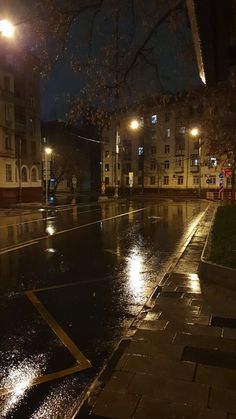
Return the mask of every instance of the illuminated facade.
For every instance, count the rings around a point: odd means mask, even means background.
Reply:
[[[30,201],[39,199],[41,195],[41,169],[40,118],[39,95],[39,76],[37,70],[37,63],[35,58],[18,51],[11,45],[9,46],[5,40],[1,39],[0,58],[0,203],[11,202]]]
[[[120,122],[119,133],[119,150],[117,168],[119,190],[130,189],[130,178],[134,190],[145,190],[165,192],[172,192],[178,190],[187,191],[191,194],[205,196],[207,191],[217,191],[219,187],[219,176],[221,172],[221,165],[215,157],[207,154],[207,145],[204,138],[191,136],[190,123],[181,116],[181,112],[173,106],[163,111],[159,110],[155,112],[154,108],[149,113],[142,116],[135,114],[123,117]],[[103,133],[102,156],[102,185],[105,186],[107,192],[115,187],[115,126],[111,127]],[[130,122],[135,117],[140,123],[137,129],[131,131]],[[224,177],[224,187],[230,186],[230,178]]]

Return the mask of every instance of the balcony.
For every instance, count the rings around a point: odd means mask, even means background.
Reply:
[[[178,173],[183,173],[184,171],[184,165],[176,165],[175,168],[175,172]]]
[[[199,171],[199,165],[192,165],[194,166],[190,166],[190,171],[193,173],[198,173]]]
[[[178,156],[184,156],[185,154],[185,149],[183,148],[176,148],[175,151],[175,155]]]

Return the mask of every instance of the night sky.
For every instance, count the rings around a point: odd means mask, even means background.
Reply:
[[[194,54],[191,32],[186,18],[183,18],[175,31],[169,27],[165,22],[159,27],[154,38],[151,42],[149,46],[152,50],[152,54],[159,64],[158,68],[161,85],[153,75],[152,71],[146,70],[135,75],[131,81],[137,90],[144,91],[151,94],[155,93],[172,93],[183,89],[194,88],[200,85]],[[70,104],[80,93],[81,88],[85,85],[85,79],[83,73],[76,73],[71,69],[70,62],[71,52],[75,54],[79,51],[73,47],[73,43],[74,39],[83,38],[83,29],[87,27],[86,14],[81,22],[79,31],[72,28],[72,33],[70,41],[70,47],[66,56],[54,64],[52,68],[41,81],[41,105],[42,119],[46,120],[63,119],[66,111],[69,109]],[[24,17],[25,9],[23,5],[29,2],[14,0],[12,2],[8,2],[8,11],[0,4],[0,15],[2,19],[8,15],[12,16],[15,22],[21,21]],[[19,47],[23,46],[34,51],[34,46],[32,43],[33,29],[29,23],[21,25],[21,33],[14,42],[19,42]],[[93,52],[96,56],[96,47]],[[11,6],[11,11],[9,11],[9,3]],[[37,52],[40,52],[40,46]],[[142,35],[138,34],[137,37]]]

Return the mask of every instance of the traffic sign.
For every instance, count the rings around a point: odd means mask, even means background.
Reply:
[[[206,181],[207,185],[208,184],[212,183],[211,179],[207,178]]]
[[[219,178],[222,179],[224,178],[224,173],[222,171],[219,175]]]

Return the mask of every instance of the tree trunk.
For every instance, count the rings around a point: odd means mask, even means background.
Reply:
[[[236,163],[236,149],[234,149],[233,154],[232,170],[231,181],[231,203],[234,204],[235,204],[235,179],[236,181],[235,177]]]

